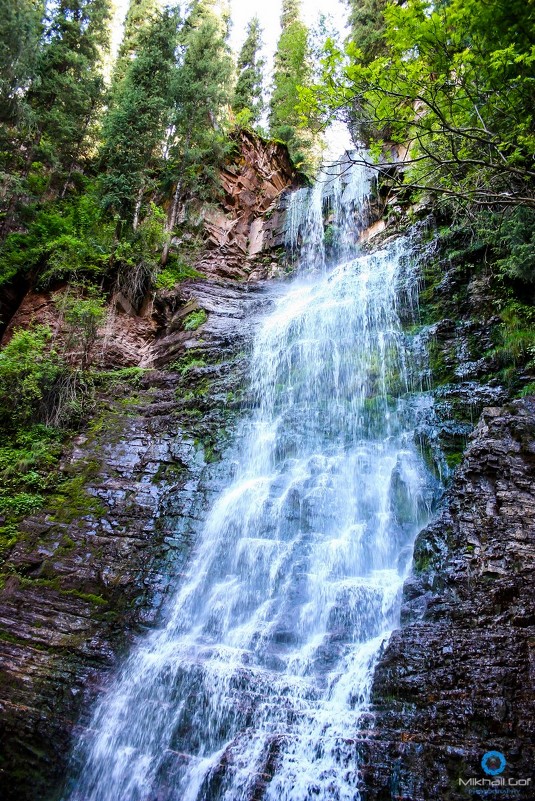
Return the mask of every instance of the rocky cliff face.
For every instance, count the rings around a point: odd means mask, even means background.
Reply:
[[[414,573],[404,587],[402,628],[394,633],[377,667],[373,687],[373,713],[365,722],[367,729],[362,735],[364,797],[367,801],[393,799],[427,800],[467,798],[471,792],[458,782],[486,778],[479,762],[486,751],[501,751],[508,764],[502,775],[506,781],[532,779],[534,731],[533,707],[535,622],[534,587],[535,527],[535,400],[528,399],[499,408],[486,408],[472,436],[462,464],[457,471],[437,520],[419,535],[415,549]],[[513,786],[507,797],[531,799],[532,788]],[[495,798],[495,791],[476,788],[471,791],[479,798]]]
[[[261,288],[199,282],[160,299],[158,309],[162,330],[154,345],[154,361],[168,369],[150,370],[130,380],[118,379],[101,393],[96,413],[65,458],[63,472],[67,480],[47,508],[23,521],[18,541],[1,564],[3,584],[0,594],[0,667],[1,767],[7,799],[53,799],[63,779],[73,728],[136,633],[153,622],[168,585],[166,560],[173,560],[173,573],[186,557],[211,494],[217,490],[225,465],[219,461],[243,400],[242,392],[247,363],[247,351],[257,313],[267,301]],[[194,333],[179,330],[180,310],[197,303],[208,311],[206,323]]]
[[[147,299],[138,313],[117,293],[112,298],[105,323],[92,349],[93,364],[112,371],[101,375],[95,414],[64,456],[62,484],[44,509],[22,521],[15,545],[3,552],[0,570],[0,772],[4,799],[31,800],[58,798],[75,727],[84,724],[84,714],[136,634],[154,621],[168,586],[167,560],[173,560],[174,572],[186,558],[207,504],[220,485],[226,465],[220,459],[243,403],[248,348],[258,313],[269,300],[269,293],[254,279],[267,275],[275,261],[282,230],[276,199],[297,180],[284,148],[245,134],[239,141],[240,155],[235,166],[230,165],[222,177],[225,194],[215,220],[205,216],[205,242],[195,268],[208,277],[204,280],[187,281]],[[45,322],[61,341],[62,323],[56,302],[64,287],[45,293],[28,292],[12,318],[5,335],[7,340],[14,328]],[[113,373],[114,368],[143,367],[140,371]]]
[[[145,371],[108,378],[100,387],[95,415],[64,457],[64,483],[47,508],[23,521],[21,535],[0,564],[0,773],[7,801],[51,801],[58,797],[72,735],[85,723],[90,702],[107,681],[134,636],[153,623],[168,586],[167,559],[179,566],[186,560],[204,511],[224,478],[226,442],[248,402],[244,393],[248,348],[258,315],[269,301],[269,287],[260,280],[280,274],[284,191],[299,182],[283,148],[243,133],[238,143],[239,158],[223,172],[221,204],[202,210],[203,244],[194,267],[207,278],[188,281],[149,297],[138,311],[116,293],[91,354],[100,368],[143,367]],[[529,714],[533,681],[533,559],[535,524],[535,401],[526,399],[504,406],[510,393],[492,364],[493,329],[498,323],[480,253],[467,258],[426,261],[422,302],[422,331],[429,346],[437,399],[438,439],[451,466],[459,464],[436,522],[421,533],[416,544],[414,571],[405,588],[401,629],[394,633],[377,666],[373,689],[373,708],[356,740],[362,759],[363,798],[368,801],[460,799],[468,796],[458,779],[483,778],[479,762],[484,751],[500,750],[508,761],[505,778],[529,777],[533,719]],[[50,293],[27,293],[7,329],[43,321],[62,336],[56,295],[65,291],[60,286]],[[393,232],[381,219],[362,233],[362,241],[374,244]],[[468,437],[485,405],[485,410],[463,456]],[[6,298],[5,310],[21,298]],[[520,800],[531,797],[515,789]]]

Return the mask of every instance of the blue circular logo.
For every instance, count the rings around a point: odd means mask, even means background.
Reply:
[[[505,757],[501,752],[495,751],[490,751],[485,753],[481,761],[481,765],[485,773],[490,776],[496,776],[501,774],[507,765]]]

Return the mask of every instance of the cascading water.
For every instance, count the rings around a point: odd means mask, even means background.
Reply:
[[[165,625],[151,632],[130,655],[111,690],[99,701],[87,734],[77,746],[82,768],[69,797],[73,801],[297,801],[311,798],[338,801],[360,798],[358,766],[353,741],[362,711],[366,708],[374,661],[397,620],[400,589],[409,564],[413,539],[428,518],[435,487],[413,442],[421,400],[410,338],[403,333],[397,309],[401,294],[407,306],[416,299],[416,277],[403,241],[371,255],[354,256],[355,213],[365,194],[365,176],[355,168],[318,188],[302,191],[293,198],[289,216],[289,245],[303,238],[300,275],[291,282],[274,288],[274,305],[258,327],[252,359],[253,414],[243,425],[234,453],[234,477],[211,508],[188,572],[167,611]],[[325,270],[322,209],[326,200],[343,261]]]

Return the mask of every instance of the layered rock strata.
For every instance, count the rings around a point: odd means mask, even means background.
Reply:
[[[533,746],[535,742],[534,693],[535,598],[534,581],[535,535],[535,399],[530,398],[502,407],[486,407],[471,438],[462,465],[457,470],[437,520],[419,535],[415,550],[414,573],[404,586],[402,628],[394,632],[377,666],[373,686],[373,714],[366,719],[359,746],[362,756],[363,798],[367,801],[402,799],[409,801],[456,801],[467,797],[498,798],[497,789],[464,783],[487,778],[481,767],[482,756],[489,751],[500,751],[508,762],[501,776],[507,784],[507,796],[530,801],[533,796]]]
[[[258,314],[269,300],[269,294],[258,280],[274,269],[282,234],[282,212],[276,211],[278,197],[298,179],[284,147],[245,133],[239,136],[237,162],[222,173],[224,195],[217,214],[222,228],[205,216],[205,245],[194,267],[206,280],[190,280],[151,295],[137,310],[118,292],[112,293],[105,322],[92,346],[91,359],[99,377],[96,412],[64,456],[57,493],[47,499],[46,508],[22,521],[13,546],[4,550],[0,568],[0,779],[6,801],[49,801],[59,796],[75,726],[84,724],[92,699],[107,681],[137,632],[154,623],[171,579],[177,580],[212,494],[220,487],[226,467],[220,457],[244,408],[249,346]],[[56,347],[62,349],[64,336],[59,299],[68,288],[60,286],[48,292],[28,291],[12,317],[4,337],[5,343],[16,328],[45,323],[52,330]],[[116,374],[117,368],[141,368]],[[221,228],[229,231],[222,243]],[[75,364],[77,353],[68,354]]]

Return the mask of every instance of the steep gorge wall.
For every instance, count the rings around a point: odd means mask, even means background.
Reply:
[[[280,274],[283,239],[280,195],[299,181],[283,149],[243,135],[238,160],[221,175],[225,192],[220,205],[204,212],[204,245],[195,266],[205,276],[156,293],[137,311],[117,296],[93,350],[96,362],[106,368],[143,366],[145,373],[119,377],[101,388],[96,414],[64,457],[63,472],[68,481],[50,507],[24,520],[18,541],[4,557],[0,598],[0,698],[2,773],[8,799],[52,801],[59,791],[73,732],[87,720],[87,710],[137,633],[153,622],[170,584],[165,561],[185,562],[203,513],[225,476],[221,455],[247,400],[243,393],[248,349],[257,316],[270,300],[263,280]],[[482,776],[479,760],[486,750],[502,750],[508,761],[507,776],[529,776],[530,688],[533,684],[533,592],[532,569],[535,505],[533,489],[535,407],[530,399],[509,403],[512,391],[500,378],[492,351],[497,319],[493,291],[483,252],[473,251],[445,259],[427,253],[421,301],[422,331],[430,348],[438,416],[437,437],[451,467],[457,468],[436,522],[421,533],[417,543],[414,572],[405,587],[402,626],[393,636],[379,662],[373,686],[373,712],[355,741],[362,757],[363,797],[372,801],[465,798],[457,779]],[[37,322],[61,326],[53,293],[28,293],[7,330]],[[361,237],[372,246],[401,228],[379,219]],[[188,315],[202,310],[205,320],[193,331],[184,324]]]
[[[269,299],[259,279],[278,269],[283,229],[276,199],[298,180],[284,147],[242,134],[239,159],[222,174],[225,191],[220,207],[205,216],[204,244],[194,268],[207,277],[186,281],[149,297],[137,312],[123,298],[112,295],[106,321],[92,348],[92,361],[102,371],[94,415],[64,454],[58,491],[46,500],[45,507],[22,521],[12,544],[3,551],[0,566],[0,772],[3,799],[51,801],[59,796],[75,727],[84,724],[92,700],[106,683],[135,636],[157,618],[159,606],[170,588],[167,562],[172,560],[174,576],[185,561],[209,501],[226,476],[221,456],[246,401],[244,388],[250,342],[258,315]],[[61,342],[62,322],[57,300],[69,288],[60,286],[48,293],[28,292],[10,321],[4,342],[15,328],[46,323]],[[198,315],[193,326],[186,322],[194,312]]]
[[[531,801],[533,793],[535,594],[535,402],[529,392],[535,375],[529,357],[513,360],[502,346],[504,290],[487,245],[470,231],[449,230],[442,220],[440,235],[430,207],[423,205],[407,215],[423,217],[418,229],[411,231],[422,254],[422,284],[420,298],[420,331],[430,355],[430,370],[437,424],[422,436],[422,450],[432,464],[432,454],[439,445],[451,472],[435,521],[421,532],[416,543],[412,573],[404,587],[401,628],[394,632],[375,669],[371,713],[364,718],[356,746],[361,756],[362,797],[366,801],[426,801],[510,797]],[[487,751],[500,751],[508,762],[502,778],[513,786],[485,787],[481,759]],[[407,228],[406,210],[393,199],[386,208],[387,224],[380,236],[389,236],[393,228]]]
[[[507,758],[504,781],[533,780],[535,635],[534,590],[535,528],[535,402],[533,398],[484,409],[435,522],[421,532],[416,543],[413,574],[404,587],[401,630],[395,631],[377,666],[372,690],[373,714],[366,721],[360,748],[363,758],[362,773],[367,801],[457,799],[502,797],[491,789],[465,788],[459,781],[488,779],[481,767],[481,758],[487,751],[499,751]],[[508,798],[532,799],[532,786],[506,788]]]

